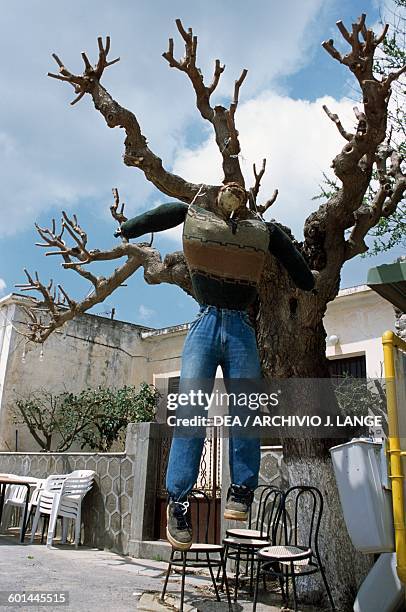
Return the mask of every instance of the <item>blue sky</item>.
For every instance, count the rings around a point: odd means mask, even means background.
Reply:
[[[130,215],[167,201],[137,170],[122,165],[123,131],[109,130],[87,97],[71,108],[72,88],[46,77],[47,71],[56,69],[50,54],[56,51],[73,72],[82,71],[80,52],[86,50],[93,61],[96,57],[97,35],[112,35],[112,56],[121,56],[121,61],[106,72],[103,82],[115,99],[135,112],[152,149],[163,159],[165,166],[195,182],[221,180],[221,162],[210,132],[195,108],[193,93],[185,75],[170,69],[161,55],[166,49],[168,36],[174,36],[177,55],[183,54],[174,22],[178,16],[199,35],[199,65],[209,80],[215,57],[227,66],[214,101],[228,104],[235,80],[244,66],[250,71],[241,91],[237,120],[242,146],[242,167],[250,185],[252,162],[268,157],[268,168],[260,196],[265,201],[276,186],[281,193],[270,215],[289,225],[300,239],[305,218],[318,204],[311,201],[323,174],[344,143],[320,108],[324,102],[341,116],[347,127],[355,125],[351,108],[357,94],[348,72],[322,50],[321,41],[331,37],[340,40],[334,23],[340,18],[348,25],[366,11],[369,23],[377,23],[382,6],[378,2],[351,0],[289,0],[283,3],[272,0],[206,2],[126,0],[114,3],[98,0],[56,2],[49,0],[17,0],[2,4],[3,33],[0,39],[1,67],[0,175],[2,187],[0,238],[0,295],[14,291],[14,284],[24,281],[23,267],[39,271],[42,280],[52,277],[77,298],[88,293],[88,286],[72,272],[62,270],[56,257],[44,257],[43,251],[33,245],[37,240],[34,222],[46,227],[53,216],[58,220],[62,210],[76,214],[89,235],[90,247],[107,248],[114,245],[115,224],[109,216],[112,187],[118,187]],[[175,286],[147,286],[140,271],[93,312],[108,313],[115,306],[117,318],[158,327],[180,323],[193,318],[198,305]],[[396,250],[377,258],[359,259],[347,263],[342,273],[342,287],[365,283],[368,267],[394,259],[400,252]],[[172,230],[154,239],[163,254],[180,248],[180,230]],[[105,275],[112,266],[104,265],[97,268]]]

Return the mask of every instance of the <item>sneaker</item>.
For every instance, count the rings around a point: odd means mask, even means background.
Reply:
[[[232,484],[228,489],[226,505],[225,504],[224,518],[231,520],[244,521],[248,519],[249,510],[253,500],[253,491],[247,486]]]
[[[177,502],[173,500],[170,500],[167,507],[167,526],[166,531],[168,540],[174,549],[181,550],[188,550],[192,544],[192,530],[190,517],[189,502]]]

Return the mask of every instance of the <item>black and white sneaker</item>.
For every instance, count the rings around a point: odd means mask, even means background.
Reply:
[[[224,514],[224,518],[231,520],[244,521],[248,519],[249,510],[253,500],[253,491],[247,486],[232,484],[228,490]]]
[[[166,531],[168,540],[174,549],[181,550],[188,550],[192,544],[192,531],[190,513],[189,502],[177,502],[173,500],[170,500],[167,507],[167,526]]]

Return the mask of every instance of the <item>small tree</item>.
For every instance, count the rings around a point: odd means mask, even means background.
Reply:
[[[119,440],[129,423],[153,420],[159,394],[155,387],[142,383],[139,390],[129,385],[119,389],[108,389],[100,387],[96,389],[86,389],[77,394],[66,392],[55,394],[45,389],[41,389],[31,392],[28,396],[17,399],[14,414],[14,422],[26,425],[34,438],[43,451],[67,451],[75,441],[80,443],[82,449],[87,446],[96,451],[107,452],[115,441]]]
[[[75,396],[67,392],[56,394],[43,388],[31,392],[26,396],[19,397],[16,401],[14,410],[13,419],[16,424],[25,424],[31,434],[42,450],[47,451],[53,450],[63,452],[68,450],[83,430],[92,423],[94,407],[90,404],[80,406],[74,401]]]
[[[92,424],[81,432],[82,448],[86,445],[92,449],[107,453],[115,441],[119,440],[126,430],[128,424],[132,422],[142,422],[154,420],[159,393],[156,388],[146,383],[142,383],[138,392],[134,387],[126,386],[116,391],[111,389],[104,389],[100,387],[96,390],[89,389],[82,393],[79,399],[85,411],[87,402],[97,406],[97,413]]]

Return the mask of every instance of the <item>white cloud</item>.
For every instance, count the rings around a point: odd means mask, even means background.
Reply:
[[[141,322],[145,322],[145,323],[149,321],[156,315],[156,311],[142,304],[141,304],[138,309],[137,317]]]
[[[267,214],[290,226],[298,238],[302,237],[303,223],[306,218],[319,204],[311,199],[318,191],[323,171],[332,176],[331,162],[344,145],[344,141],[322,108],[325,103],[332,112],[337,112],[346,128],[350,130],[355,122],[350,100],[335,100],[329,97],[324,97],[311,102],[304,100],[295,100],[286,96],[266,92],[258,97],[239,106],[237,120],[242,150],[241,163],[247,186],[253,185],[252,162],[260,166],[263,158],[267,158],[267,169],[262,181],[259,202],[267,201],[275,188],[279,188],[279,198]],[[220,183],[222,179],[221,158],[214,140],[210,137],[204,144],[195,149],[184,149],[178,153],[174,166],[174,172],[197,182]],[[165,233],[169,237],[179,241],[181,230],[176,228]]]
[[[84,48],[94,62],[97,48],[96,39],[99,34],[112,34],[112,54],[121,55],[121,62],[106,72],[102,82],[121,103],[135,111],[152,148],[169,167],[177,149],[183,148],[187,133],[193,132],[195,138],[198,116],[191,87],[184,75],[170,69],[160,55],[166,49],[168,34],[176,37],[176,55],[184,53],[174,23],[175,17],[181,16],[186,27],[192,24],[199,37],[199,64],[210,79],[214,57],[219,57],[227,66],[215,102],[231,96],[234,80],[244,66],[250,70],[242,95],[243,99],[279,78],[297,71],[311,57],[311,50],[318,44],[323,12],[331,2],[293,0],[289,3],[274,3],[258,0],[255,9],[247,2],[226,0],[222,4],[209,0],[202,5],[176,0],[170,3],[122,0],[120,10],[105,0],[64,3],[62,21],[60,10],[51,0],[16,1],[2,10],[3,33],[0,39],[0,54],[7,59],[0,74],[0,115],[3,119],[0,129],[1,180],[3,191],[13,197],[13,207],[7,197],[2,199],[0,213],[8,219],[0,228],[0,235],[12,234],[31,225],[41,212],[56,208],[79,209],[82,202],[93,199],[104,203],[110,197],[111,187],[118,186],[131,212],[143,206],[154,190],[139,171],[124,166],[121,159],[124,136],[121,130],[109,130],[87,96],[75,107],[68,106],[74,92],[70,86],[46,78],[46,72],[56,70],[50,53],[56,51],[74,73],[82,70],[80,53]],[[108,216],[108,208],[104,205],[98,209]]]
[[[0,295],[3,295],[5,292],[6,286],[7,286],[5,281],[1,278],[0,279]]]

